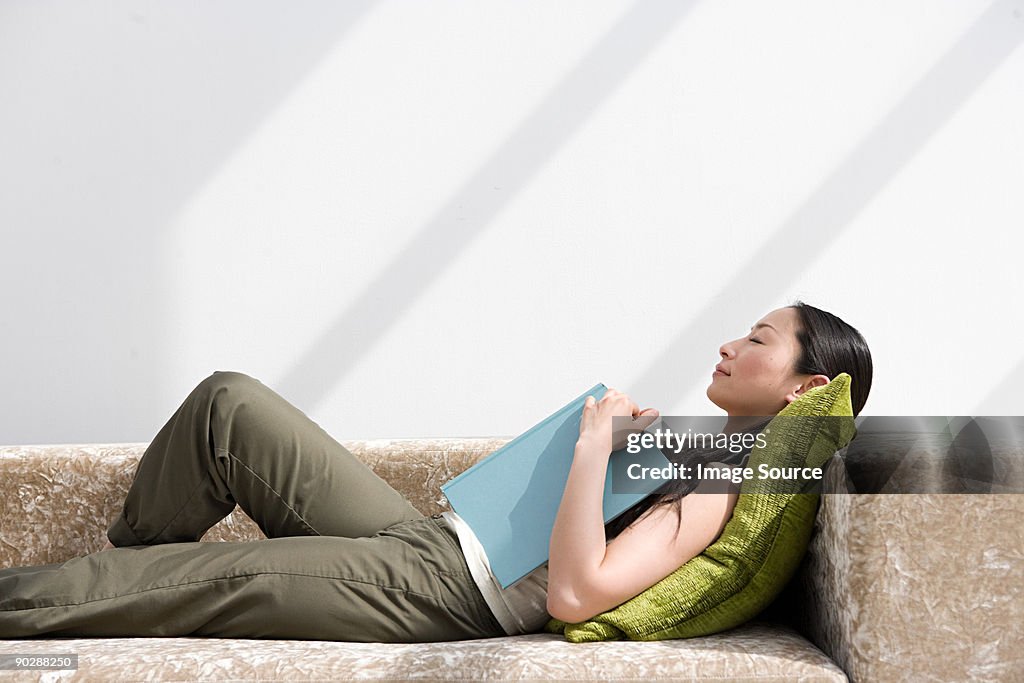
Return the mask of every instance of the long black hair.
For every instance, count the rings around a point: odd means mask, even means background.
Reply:
[[[873,366],[869,347],[860,332],[835,315],[797,300],[788,307],[796,309],[799,321],[796,334],[801,351],[794,364],[794,372],[798,374],[822,374],[831,379],[844,371],[851,376],[851,396],[854,415],[858,416],[866,401],[872,384]],[[648,511],[663,505],[673,505],[677,512],[677,532],[682,518],[681,499],[695,488],[698,482],[695,478],[666,479],[665,484],[605,525],[606,540],[613,538]],[[664,453],[671,461],[692,466],[697,463],[704,465],[713,462],[719,462],[732,466],[745,466],[751,447],[734,453],[726,448],[687,448],[678,454],[668,452]],[[767,426],[771,415],[742,431],[755,435]],[[752,443],[755,439],[747,438],[744,443]]]

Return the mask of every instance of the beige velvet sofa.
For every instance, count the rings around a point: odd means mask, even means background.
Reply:
[[[725,633],[684,640],[571,644],[550,633],[457,642],[403,645],[307,641],[158,638],[0,640],[0,654],[78,654],[78,671],[0,671],[2,680],[532,680],[925,681],[1024,680],[1024,496],[1012,494],[851,495],[826,493],[822,498],[811,546],[796,576],[776,602],[758,619]],[[54,563],[100,549],[105,530],[117,512],[146,443],[0,447],[0,567]],[[428,515],[447,509],[439,486],[506,442],[505,438],[345,441],[345,445]],[[203,538],[209,542],[262,538],[255,524],[238,509]],[[844,471],[833,466],[824,490],[836,490]]]

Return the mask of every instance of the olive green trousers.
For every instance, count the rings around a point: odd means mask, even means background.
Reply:
[[[242,373],[216,371],[197,386],[153,439],[140,461],[121,513],[106,534],[116,547],[58,564],[0,569],[0,637],[61,636],[198,636],[388,642],[423,642],[505,636],[472,579],[456,535],[438,516],[427,517],[298,409],[257,380]],[[268,539],[245,542],[198,542],[204,533],[237,505],[255,520]]]

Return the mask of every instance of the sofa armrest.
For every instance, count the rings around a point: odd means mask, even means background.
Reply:
[[[791,585],[792,605],[797,627],[844,669],[853,681],[879,681],[1024,680],[1024,494],[869,494],[823,493],[809,550]],[[826,479],[824,491],[845,491],[846,471],[837,455]]]

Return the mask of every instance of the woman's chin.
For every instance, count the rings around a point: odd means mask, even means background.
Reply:
[[[713,383],[708,386],[705,393],[709,400],[718,407],[728,412],[727,408],[721,404],[719,399],[716,398],[717,392]]]

